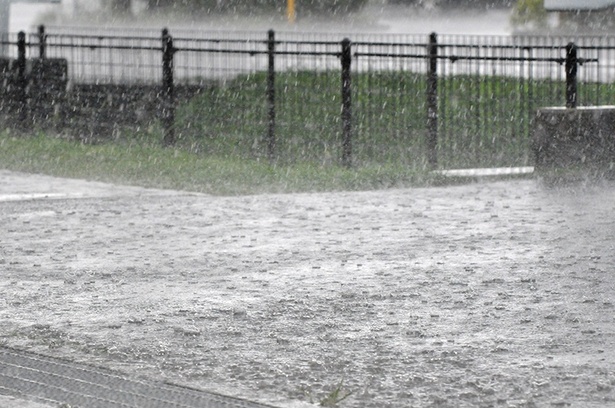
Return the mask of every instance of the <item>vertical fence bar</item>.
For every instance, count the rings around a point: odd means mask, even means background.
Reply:
[[[9,33],[9,17],[11,4],[10,1],[0,0],[0,57],[8,57],[9,55],[8,51]]]
[[[43,59],[46,58],[46,43],[45,26],[43,25],[39,25],[38,29],[39,49],[39,58]]]
[[[167,147],[175,144],[175,128],[174,130],[175,112],[174,83],[174,73],[173,60],[174,52],[173,39],[166,28],[162,30],[163,78],[163,90],[162,95],[163,99],[162,106],[162,119],[164,131],[163,141],[163,145]]]
[[[268,30],[268,41],[267,45],[268,49],[268,64],[267,87],[268,120],[267,143],[267,152],[269,161],[273,162],[275,157],[276,143],[275,129],[276,123],[275,96],[275,34],[274,30]]]
[[[578,59],[578,47],[572,42],[566,46],[566,59],[565,63],[566,77],[566,108],[577,108],[577,81]]]
[[[430,33],[428,47],[428,65],[427,88],[427,122],[428,134],[427,139],[428,161],[431,168],[437,167],[437,154],[438,124],[438,77],[437,73],[438,65],[438,50],[437,33]]]
[[[529,136],[531,132],[531,126],[533,119],[534,112],[534,108],[533,81],[533,69],[532,56],[533,58],[532,48],[528,46],[523,48],[527,53],[528,66],[527,73],[527,100],[526,109],[523,114],[526,118],[524,130],[524,137],[529,141]]]
[[[350,168],[352,164],[352,111],[351,88],[351,64],[352,60],[351,47],[351,41],[346,37],[342,42],[341,64],[342,68],[341,74],[342,84],[342,109],[341,113],[342,127],[343,132],[342,137],[342,165],[347,168]]]
[[[19,122],[18,127],[25,129],[28,122],[27,119],[27,89],[26,56],[26,37],[25,32],[21,31],[18,34],[17,46],[18,50],[17,62],[17,87],[16,91],[17,95],[17,105],[18,113],[17,117]]]

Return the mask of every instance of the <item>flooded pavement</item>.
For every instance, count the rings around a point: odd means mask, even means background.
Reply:
[[[615,406],[615,184],[602,183],[551,188],[531,179],[485,182],[456,186],[378,191],[228,197],[117,186],[0,171],[0,211],[4,233],[0,237],[0,344],[185,385],[273,405],[333,404],[349,392],[342,406]]]

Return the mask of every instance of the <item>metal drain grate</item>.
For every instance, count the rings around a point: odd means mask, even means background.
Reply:
[[[0,346],[0,393],[23,399],[38,400],[55,406],[72,407],[236,407],[270,407],[255,402],[207,392],[158,381],[131,378],[119,372],[22,351]]]

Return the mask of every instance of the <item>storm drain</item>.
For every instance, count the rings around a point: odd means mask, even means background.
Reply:
[[[22,399],[36,400],[53,406],[70,407],[241,407],[269,407],[258,403],[222,395],[202,391],[162,382],[131,378],[119,372],[58,359],[5,347],[0,347],[0,393]]]

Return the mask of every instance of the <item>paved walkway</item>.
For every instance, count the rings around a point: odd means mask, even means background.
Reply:
[[[188,388],[143,378],[130,377],[118,372],[98,367],[80,364],[6,347],[0,345],[0,407],[218,407],[268,407],[254,402]],[[40,175],[32,175],[0,170],[0,202],[59,199],[76,199],[137,194],[147,190],[137,187],[119,186],[96,182],[56,178]]]
[[[208,407],[267,407],[256,403],[161,382],[127,376],[119,372],[48,357],[0,346],[0,395],[5,395],[0,401],[0,406],[43,407],[47,405],[53,407]]]
[[[609,182],[544,187],[538,180],[513,180],[416,189],[228,197],[121,186],[0,171],[0,272],[0,345],[16,348],[19,362],[7,365],[9,354],[0,355],[0,372],[8,383],[1,394],[50,405],[105,406],[207,405],[201,401],[180,401],[185,389],[168,386],[167,382],[282,407],[330,404],[352,392],[340,406],[365,407],[605,407],[615,403],[615,276],[615,183]],[[56,358],[48,360],[20,352],[26,351]],[[76,367],[66,361],[84,363]]]

